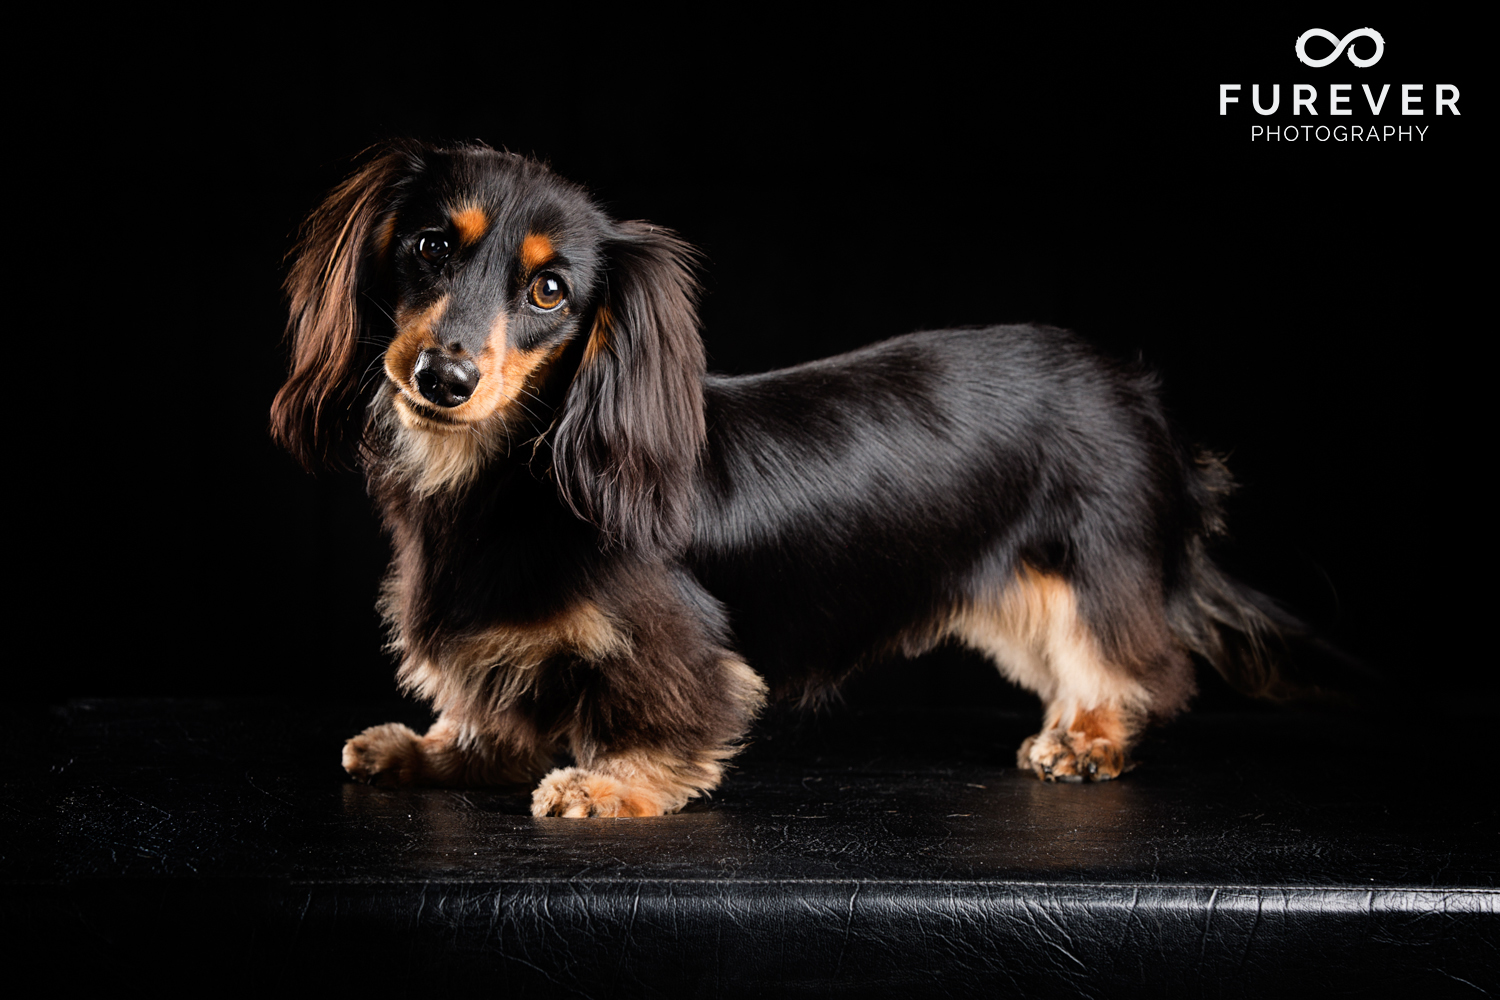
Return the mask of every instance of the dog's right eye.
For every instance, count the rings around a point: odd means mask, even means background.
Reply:
[[[560,278],[549,272],[545,272],[532,281],[529,291],[529,298],[533,306],[544,312],[550,312],[562,304],[568,292]]]
[[[417,252],[426,260],[431,263],[442,263],[452,252],[451,244],[446,237],[440,234],[428,234],[419,239],[417,245]]]

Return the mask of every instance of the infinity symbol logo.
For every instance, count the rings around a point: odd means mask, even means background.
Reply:
[[[1320,68],[1328,65],[1337,60],[1355,38],[1368,37],[1374,40],[1376,46],[1374,54],[1370,59],[1361,59],[1351,47],[1348,52],[1348,59],[1357,67],[1366,68],[1375,64],[1382,58],[1384,51],[1384,40],[1380,33],[1371,28],[1365,27],[1351,32],[1341,40],[1330,32],[1319,28],[1310,29],[1297,38],[1295,48],[1299,61],[1312,68]],[[1310,59],[1305,52],[1305,45],[1308,39],[1313,37],[1320,37],[1335,45],[1334,51],[1325,58],[1318,60]]]

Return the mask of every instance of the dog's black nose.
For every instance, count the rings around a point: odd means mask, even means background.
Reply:
[[[418,389],[427,400],[439,406],[454,407],[469,399],[480,381],[480,374],[476,365],[470,360],[454,360],[438,349],[430,349],[422,351],[416,363],[415,378]]]

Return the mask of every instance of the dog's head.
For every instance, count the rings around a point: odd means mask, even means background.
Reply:
[[[370,403],[392,410],[409,435],[487,442],[473,454],[488,462],[524,441],[548,454],[561,499],[615,542],[675,546],[686,537],[691,476],[704,438],[702,398],[703,352],[697,328],[689,248],[667,231],[641,223],[612,221],[579,189],[532,160],[480,146],[440,149],[411,142],[388,146],[333,192],[308,220],[289,275],[291,374],[272,406],[273,435],[308,467],[347,463],[366,438]]]

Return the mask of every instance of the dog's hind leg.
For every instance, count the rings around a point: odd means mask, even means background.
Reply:
[[[1148,715],[1152,700],[1150,690],[1127,669],[1106,657],[1103,644],[1079,613],[1077,593],[1065,579],[1023,566],[1013,583],[992,599],[971,601],[954,616],[951,634],[990,657],[1008,679],[1040,695],[1045,708],[1043,729],[1023,743],[1018,753],[1018,766],[1047,781],[1101,781],[1116,778],[1129,766],[1128,753]]]

